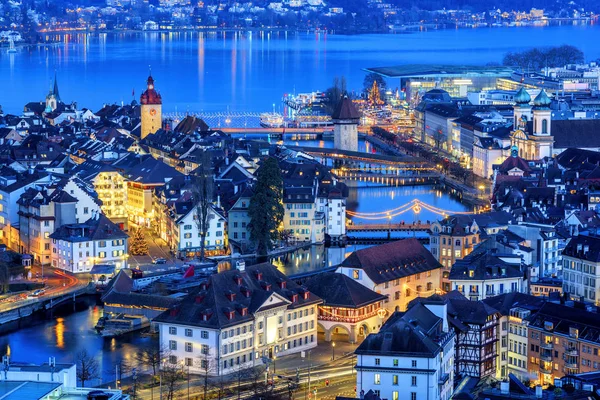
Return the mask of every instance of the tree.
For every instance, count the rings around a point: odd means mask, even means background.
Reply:
[[[184,379],[184,375],[181,367],[180,367],[175,364],[165,363],[162,368],[162,374],[161,372],[163,386],[166,390],[166,400],[174,400],[175,387],[178,382]]]
[[[147,255],[149,252],[148,245],[144,236],[144,234],[141,228],[136,228],[129,247],[129,252],[133,255]]]
[[[155,376],[160,368],[162,362],[168,355],[168,350],[164,346],[160,345],[158,346],[150,345],[137,353],[136,354],[136,358],[138,363],[146,367],[151,370],[153,376]]]
[[[214,190],[214,180],[212,172],[212,160],[209,151],[203,151],[201,157],[199,167],[195,170],[196,174],[192,191],[193,200],[195,205],[195,220],[200,236],[200,260],[204,262],[205,256],[205,243],[207,234],[209,227]]]
[[[570,64],[582,63],[584,60],[584,53],[579,49],[570,45],[562,45],[562,46],[547,48],[535,48],[520,52],[508,52],[503,59],[503,65],[517,67],[519,67],[524,70],[528,69],[536,71],[546,67],[561,67]]]
[[[257,249],[258,256],[266,256],[272,247],[273,243],[278,237],[278,230],[283,220],[284,213],[283,202],[283,183],[278,163],[276,159],[270,157],[265,159],[257,172],[257,181],[254,189],[254,193],[250,200],[249,208],[248,212],[250,217],[250,238],[256,243]]]
[[[326,99],[325,106],[331,114],[343,96],[347,94],[346,81],[345,77],[343,75],[341,78],[335,77],[333,81],[333,86],[327,89],[325,93],[326,95]]]
[[[370,104],[374,106],[383,104],[383,102],[381,99],[381,95],[379,89],[379,87],[377,81],[373,81],[372,87],[368,94],[368,100]]]
[[[85,383],[91,380],[95,379],[99,377],[99,365],[96,359],[87,352],[87,350],[83,349],[77,353],[75,358],[77,371],[76,372],[76,377],[80,382],[82,387],[85,387]]]
[[[375,82],[379,89],[384,92],[387,87],[387,84],[385,80],[381,75],[374,73],[368,73],[365,77],[363,81],[363,89],[364,93],[370,93],[370,92]]]

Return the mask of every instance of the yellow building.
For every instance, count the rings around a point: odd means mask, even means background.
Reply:
[[[156,132],[162,125],[162,99],[160,94],[155,90],[153,77],[150,75],[147,81],[147,89],[142,94],[140,98],[141,110],[141,139],[143,139],[147,136]]]

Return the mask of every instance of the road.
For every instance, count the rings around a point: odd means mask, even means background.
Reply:
[[[45,293],[37,298],[31,298],[27,296],[30,292],[8,295],[0,299],[0,312],[3,312],[18,308],[28,304],[32,304],[38,301],[68,293],[78,290],[86,286],[89,282],[89,276],[84,276],[78,277],[72,274],[67,273],[61,270],[50,267],[45,267],[42,275],[42,270],[41,266],[33,266],[31,271],[34,278],[30,281],[23,282],[44,282]]]

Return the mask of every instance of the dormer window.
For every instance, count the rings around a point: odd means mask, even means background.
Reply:
[[[249,298],[251,294],[251,291],[246,287],[241,287],[240,290],[243,296],[247,298]]]
[[[476,271],[472,270],[469,270],[469,277],[472,278],[474,277],[474,272]]]
[[[231,310],[227,310],[226,312],[225,310],[225,314],[228,319],[228,320],[232,320],[235,316],[235,312]]]
[[[234,280],[238,286],[242,284],[242,277],[238,275],[237,274],[234,278]]]
[[[270,291],[271,289],[271,284],[270,284],[266,282],[261,282],[261,287],[266,291]]]
[[[212,312],[210,310],[206,310],[201,313],[202,319],[204,321],[208,321],[212,315]]]
[[[290,298],[293,304],[294,303],[298,302],[298,294],[295,294],[295,293],[291,295]]]
[[[240,310],[241,317],[242,316],[247,316],[248,314],[248,308],[246,307],[242,307]]]
[[[258,271],[256,272],[256,276],[257,280],[260,280],[258,281],[262,280],[263,276],[262,272]]]
[[[281,289],[285,289],[287,286],[287,282],[284,280],[283,280],[279,282],[279,286]]]
[[[235,300],[236,294],[234,292],[230,291],[226,292],[225,294],[229,301],[233,302]]]

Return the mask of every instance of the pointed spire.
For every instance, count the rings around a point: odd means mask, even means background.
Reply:
[[[52,91],[57,101],[60,101],[60,97],[59,92],[57,80],[57,72],[55,68],[55,72],[53,89]]]

